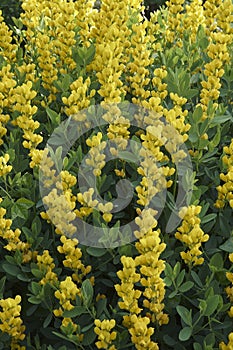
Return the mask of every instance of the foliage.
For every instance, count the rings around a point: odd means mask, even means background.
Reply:
[[[141,6],[138,0],[102,1],[100,9],[93,9],[95,1],[70,1],[24,0],[20,17],[15,19],[13,34],[0,17],[0,100],[0,199],[0,348],[5,349],[133,349],[223,349],[232,349],[233,285],[233,232],[232,228],[233,188],[233,127],[231,95],[233,91],[231,1],[191,1],[186,6],[182,0],[171,0],[147,21],[141,15]],[[96,235],[88,241],[85,230],[75,231],[73,221],[78,218],[91,225]],[[120,227],[135,220],[134,240],[126,232],[120,237]],[[128,179],[132,186],[132,197],[128,200],[129,185],[116,188],[120,179]],[[100,127],[91,118],[102,113],[108,122]],[[119,200],[128,202],[121,211],[113,211],[113,202]],[[137,112],[138,124],[130,124],[133,110]],[[167,225],[174,212],[177,224]],[[98,227],[109,234],[98,237]],[[193,168],[186,169],[188,154]],[[82,136],[75,140],[78,129]],[[96,187],[100,195],[93,195]]]

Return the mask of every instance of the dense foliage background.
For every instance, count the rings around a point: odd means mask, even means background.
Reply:
[[[146,20],[139,0],[103,0],[97,9],[94,1],[40,0],[24,0],[19,2],[0,1],[5,15],[0,17],[0,276],[0,349],[70,349],[122,349],[229,350],[233,348],[233,214],[233,129],[232,106],[233,80],[232,57],[232,2],[228,0],[189,1],[171,0]],[[112,202],[117,199],[116,183],[121,179],[129,179],[133,189],[132,199],[122,211],[114,213]],[[95,227],[102,227],[108,234],[97,239],[99,245],[85,244],[86,231],[76,232],[73,223],[77,217]],[[131,220],[135,222],[134,240],[128,239],[127,232],[120,236],[120,227]],[[94,113],[103,114],[107,125],[90,129]],[[179,211],[177,225],[169,231],[166,227],[173,213]],[[137,126],[131,124],[132,105],[137,106]],[[185,167],[187,156],[181,149],[184,145],[193,166],[188,172]],[[84,172],[85,191],[77,180],[80,169]],[[84,134],[68,149],[77,129]],[[44,149],[56,129],[48,155]],[[167,190],[165,203],[157,199]],[[155,202],[157,211],[162,208],[159,218],[153,206]],[[79,126],[75,131],[71,115]],[[113,245],[123,239],[128,243]],[[183,196],[179,197],[179,188],[183,188]],[[105,153],[114,159],[108,162]],[[123,190],[121,199],[128,199]],[[95,197],[95,185],[100,195]],[[111,139],[111,148],[105,148]],[[184,176],[178,173],[180,165]],[[188,196],[188,201],[178,204]],[[40,186],[45,190],[43,197]]]

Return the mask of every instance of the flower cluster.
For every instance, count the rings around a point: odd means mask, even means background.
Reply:
[[[59,284],[59,289],[55,291],[55,296],[59,301],[60,306],[59,309],[55,309],[54,311],[54,315],[58,317],[62,316],[64,311],[67,310],[71,310],[75,307],[74,306],[71,301],[75,301],[77,295],[80,296],[81,294],[80,290],[69,275],[68,277],[67,275],[66,279]]]
[[[83,277],[91,271],[91,266],[89,266],[85,267],[81,261],[82,254],[81,249],[77,247],[78,243],[78,240],[74,238],[73,239],[69,239],[62,235],[60,238],[61,243],[63,244],[62,246],[58,246],[57,249],[60,254],[65,254],[65,258],[63,261],[63,265],[68,268],[75,272],[72,275],[73,280],[77,282],[81,282]]]
[[[88,70],[96,71],[96,76],[100,85],[98,91],[98,95],[104,99],[101,103],[119,103],[126,94],[121,78],[124,68],[124,63],[126,59],[125,49],[129,46],[128,37],[129,33],[129,29],[126,24],[128,19],[128,2],[121,0],[115,3],[109,0],[104,0],[99,11],[94,16],[94,21],[95,23],[91,29],[91,35],[96,41],[96,54],[92,63],[88,66]]]
[[[104,320],[102,321],[96,318],[94,322],[96,327],[95,326],[94,331],[98,336],[98,341],[95,343],[98,349],[116,350],[116,346],[110,344],[115,340],[117,334],[115,331],[111,332],[111,331],[115,326],[116,323],[114,319],[108,320]]]
[[[189,32],[190,30],[190,43],[194,43],[196,39],[196,36],[199,26],[205,24],[205,20],[204,11],[202,4],[202,0],[193,0],[193,1],[185,5],[185,15],[183,20],[184,26]]]
[[[59,289],[55,291],[54,295],[59,301],[59,308],[53,311],[55,316],[58,317],[62,317],[62,323],[60,327],[62,332],[69,337],[73,337],[72,338],[79,343],[81,340],[82,342],[83,335],[80,334],[78,325],[72,321],[73,320],[69,317],[64,317],[63,315],[64,311],[68,310],[72,310],[74,307],[73,303],[75,303],[76,297],[77,296],[81,296],[81,294],[80,290],[74,282],[70,276],[68,276],[64,281],[60,282],[59,287]]]
[[[8,162],[10,158],[9,154],[5,154],[5,155],[0,157],[0,176],[4,176],[10,172],[11,172],[12,168],[12,166],[11,165],[7,165],[7,161]]]
[[[80,110],[87,108],[90,104],[91,97],[92,98],[95,94],[96,92],[93,88],[90,92],[89,89],[91,82],[89,76],[84,82],[83,77],[80,77],[70,84],[70,94],[68,97],[62,96],[62,100],[65,106],[65,113],[69,116],[77,114]]]
[[[226,292],[229,298],[231,303],[233,304],[233,273],[231,272],[227,272],[226,275],[227,279],[231,282],[232,286],[230,287],[231,286],[226,287]],[[232,317],[233,317],[233,307],[232,305],[229,311],[229,316]],[[233,262],[233,253],[229,254],[229,259],[232,264]]]
[[[150,91],[146,88],[150,82],[148,66],[149,67],[153,61],[151,57],[151,51],[148,49],[149,35],[146,35],[146,30],[149,23],[145,21],[142,23],[132,24],[132,45],[129,51],[132,58],[132,62],[130,61],[127,66],[129,72],[129,76],[127,79],[129,83],[129,87],[127,89],[132,95],[132,102],[136,104],[140,104],[150,96]]]
[[[170,0],[165,3],[168,7],[168,12],[165,35],[168,42],[172,43],[176,40],[182,38],[183,28],[182,29],[183,16],[184,16],[182,12],[183,8],[184,0]],[[179,41],[179,45],[183,44],[181,43],[183,42]]]
[[[152,350],[159,350],[158,344],[152,341],[151,338],[154,332],[154,328],[150,327],[148,327],[149,322],[150,324],[150,319],[147,317],[136,316],[135,314],[130,317],[129,321],[130,325],[129,328],[129,332],[131,335],[131,340],[135,346],[136,349],[139,350],[149,349]]]
[[[60,194],[55,187],[48,195],[43,198],[44,203],[48,208],[46,212],[41,212],[41,217],[52,222],[56,225],[56,233],[61,234],[67,234],[71,237],[76,231],[76,227],[71,222],[75,220],[76,216],[73,210],[75,208],[75,204],[73,201],[73,197],[71,193],[67,191],[67,192]]]
[[[7,243],[4,247],[6,250],[11,251],[16,251],[18,250],[22,252],[22,262],[26,262],[30,261],[32,256],[32,252],[29,250],[30,246],[31,245],[27,242],[22,242],[20,238],[21,233],[20,229],[17,228],[14,230],[11,229],[12,221],[11,219],[5,219],[4,217],[6,213],[6,208],[5,210],[2,206],[0,209],[0,237],[1,237],[7,241]],[[2,200],[0,197],[0,202],[1,204]]]
[[[134,244],[139,254],[135,259],[135,264],[139,266],[140,276],[140,282],[145,289],[142,295],[146,298],[143,301],[143,306],[149,310],[152,321],[156,322],[160,325],[168,323],[168,316],[163,313],[164,306],[163,301],[165,294],[165,284],[162,280],[161,275],[165,268],[164,260],[158,259],[166,247],[166,244],[161,242],[160,235],[160,230],[155,230],[157,223],[154,217],[156,213],[153,209],[144,209],[141,213],[139,217],[134,220],[140,229],[135,232],[136,237],[139,237],[139,241]]]
[[[104,141],[101,142],[103,136],[101,132],[98,132],[98,134],[93,136],[91,137],[93,138],[89,138],[86,140],[86,144],[92,149],[89,150],[87,159],[85,161],[86,165],[92,167],[94,176],[100,176],[102,168],[105,166],[105,160],[106,156],[103,153],[104,150],[106,146],[106,142]]]
[[[4,19],[2,15],[2,11],[0,9],[0,52],[3,57],[10,63],[13,63],[16,59],[17,44],[12,44],[12,30],[11,32],[6,24],[5,25]]]
[[[220,178],[224,183],[223,185],[219,185],[217,188],[218,194],[218,198],[215,203],[216,208],[223,208],[228,201],[229,203],[231,208],[233,208],[233,138],[229,146],[225,146],[223,150],[224,151],[224,155],[222,159],[222,161],[227,170],[226,174],[222,173],[220,174]]]
[[[230,23],[230,20],[233,7],[232,2],[227,0],[222,2],[218,0],[214,1],[206,1],[204,5],[205,9],[206,25],[206,32],[209,37],[209,44],[207,48],[207,56],[212,60],[204,65],[204,74],[207,79],[201,82],[202,88],[200,95],[200,100],[203,111],[203,119],[207,119],[207,109],[210,101],[215,101],[213,105],[215,110],[218,106],[217,100],[218,100],[220,93],[221,82],[220,80],[224,73],[224,64],[230,61],[230,45],[232,41],[232,28],[230,28],[229,24],[225,25],[224,23]]]
[[[44,277],[41,279],[39,283],[42,285],[45,285],[46,283],[55,284],[58,280],[56,273],[52,270],[55,268],[54,260],[50,255],[49,251],[45,249],[42,255],[37,255],[37,264],[39,268],[39,270],[43,273]]]
[[[136,267],[135,262],[132,257],[121,256],[121,262],[123,266],[123,270],[118,271],[117,274],[121,281],[121,284],[116,284],[115,289],[117,293],[122,300],[118,303],[119,307],[128,311],[132,314],[139,314],[142,309],[138,305],[138,301],[141,295],[141,291],[134,288],[135,284],[140,280],[140,274],[136,273]]]
[[[198,216],[201,210],[201,206],[190,205],[192,206],[182,208],[179,213],[179,217],[183,219],[182,224],[177,230],[175,237],[179,240],[184,243],[187,248],[188,246],[188,252],[181,252],[180,254],[185,263],[190,266],[194,265],[200,265],[204,263],[204,258],[199,256],[203,255],[200,249],[202,243],[208,241],[209,237],[208,234],[204,234],[204,233],[200,226],[201,221]]]
[[[20,304],[21,300],[21,296],[19,295],[15,295],[17,296],[13,299],[14,298],[1,299],[0,302],[0,306],[2,307],[2,311],[0,313],[0,322],[1,320],[0,329],[1,331],[10,335],[11,337],[11,349],[20,350],[26,350],[26,346],[21,346],[20,347],[19,342],[23,340],[25,337],[24,330],[25,332],[25,327],[22,320],[20,316],[21,308]]]

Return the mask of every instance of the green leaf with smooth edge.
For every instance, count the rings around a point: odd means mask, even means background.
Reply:
[[[2,265],[3,270],[7,273],[12,276],[15,276],[16,277],[21,271],[18,266],[7,263],[4,262]]]
[[[201,219],[201,223],[203,224],[207,223],[211,221],[215,221],[217,216],[217,215],[216,213],[213,213],[209,214],[205,216]]]
[[[187,325],[192,326],[192,316],[191,314],[192,310],[189,310],[185,307],[181,305],[177,305],[179,306],[176,306],[176,309],[178,313],[182,319]]]
[[[201,122],[201,118],[203,114],[203,110],[202,110],[201,106],[197,106],[194,111],[193,114],[193,119],[197,124],[200,120]]]
[[[35,203],[25,198],[20,198],[14,203],[11,209],[11,219],[13,220],[18,217],[19,217],[26,220],[28,217],[28,211]]]
[[[187,92],[183,91],[183,95],[182,96],[188,99],[190,99],[197,95],[199,91],[198,89],[189,89],[186,91]]]
[[[182,283],[184,279],[185,274],[185,270],[182,270],[179,274],[176,280],[177,287],[178,285],[179,287]]]
[[[203,350],[202,346],[198,343],[194,343],[193,347],[194,349],[195,350]]]
[[[176,290],[174,291],[168,295],[168,298],[171,299],[175,297],[177,295],[178,291]]]
[[[96,335],[94,331],[94,327],[92,326],[93,327],[86,332],[84,332],[84,337],[82,341],[82,343],[85,347],[92,344],[94,341],[96,337]],[[83,332],[83,329],[80,331]]]
[[[31,284],[31,289],[34,295],[38,295],[40,293],[41,289],[41,285],[38,283],[34,281],[32,281]]]
[[[233,253],[233,237],[231,237],[221,245],[218,247],[222,250],[230,253]]]
[[[179,291],[183,293],[184,292],[186,292],[192,288],[194,284],[192,281],[188,281],[186,282],[179,287]]]
[[[137,163],[139,161],[139,157],[134,154],[134,153],[127,151],[119,151],[118,156],[119,158],[124,160],[128,162]]]
[[[222,269],[224,264],[222,256],[220,253],[217,253],[215,254],[211,257],[209,265],[210,265],[210,267],[212,266],[218,269]]]
[[[180,273],[180,269],[181,267],[180,262],[177,262],[174,267],[173,271],[174,277],[178,277],[176,276]]]
[[[191,127],[190,131],[189,132],[189,141],[192,143],[194,143],[198,141],[199,137],[198,132],[194,129],[196,128]]]
[[[46,112],[51,121],[53,125],[57,125],[60,124],[60,116],[54,111],[48,107],[46,108]]]
[[[192,328],[190,327],[185,327],[180,331],[179,336],[179,340],[182,341],[187,341],[189,338],[190,340],[190,338],[192,334]]]
[[[212,119],[211,124],[211,126],[216,126],[214,125],[222,124],[228,121],[233,119],[231,115],[222,115],[220,116],[216,116]]]
[[[35,297],[36,296],[32,296],[28,298],[28,301],[32,304],[36,304],[36,305],[41,303],[41,300]]]
[[[81,292],[83,299],[84,305],[89,306],[90,306],[91,302],[92,302],[93,296],[94,293],[93,288],[89,279],[86,279],[82,284],[81,288]]]
[[[212,295],[214,296],[209,296],[206,301],[207,305],[206,309],[204,313],[204,316],[208,316],[212,315],[217,308],[219,303],[219,296],[217,295]]]
[[[45,319],[43,323],[43,328],[45,328],[51,323],[53,316],[53,314],[52,313],[49,313]]]
[[[107,250],[105,249],[92,247],[88,247],[87,250],[86,250],[89,255],[96,257],[100,257],[106,254]]]
[[[85,313],[87,313],[87,311],[85,307],[79,306],[75,306],[73,309],[64,311],[63,316],[65,317],[69,317],[71,318],[79,316]]]
[[[106,298],[98,300],[96,307],[96,318],[100,318],[100,317],[105,310],[106,310],[107,303],[107,299]]]

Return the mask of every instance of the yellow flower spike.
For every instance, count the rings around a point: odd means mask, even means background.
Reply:
[[[0,329],[1,331],[10,335],[12,340],[11,344],[12,346],[11,348],[17,347],[21,349],[22,349],[19,344],[19,342],[23,340],[25,337],[24,330],[25,332],[25,327],[23,324],[23,322],[20,317],[21,308],[20,304],[21,300],[21,296],[19,295],[15,295],[17,296],[13,299],[14,298],[1,299],[0,301],[0,305],[2,309],[2,312],[0,312],[0,321],[1,319]]]
[[[233,194],[232,196],[233,188],[233,138],[228,148],[226,145],[223,149],[224,155],[222,159],[223,164],[226,166],[226,174],[220,173],[220,179],[225,183],[222,185],[220,185],[216,187],[216,188],[218,192],[218,198],[215,203],[215,207],[218,208],[223,208],[228,202],[231,208],[233,208]]]
[[[185,244],[188,249],[188,252],[181,252],[180,254],[185,263],[191,266],[199,265],[203,264],[204,260],[201,256],[202,254],[201,249],[200,251],[201,244],[209,240],[209,235],[205,234],[200,227],[201,220],[197,217],[201,210],[201,206],[197,206],[191,205],[192,206],[182,208],[179,213],[179,216],[183,219],[182,224],[177,230],[175,237],[179,240]]]
[[[116,347],[113,345],[111,345],[112,343],[116,338],[117,333],[115,331],[111,332],[111,330],[115,327],[116,323],[114,319],[108,320],[104,320],[102,321],[98,319],[95,319],[94,323],[96,327],[94,328],[94,332],[96,333],[98,337],[98,341],[95,343],[98,349],[101,349],[116,350]]]
[[[151,327],[147,328],[150,321],[148,317],[144,317],[133,315],[130,318],[130,322],[131,324],[129,330],[130,335],[131,333],[131,340],[135,346],[136,349],[139,350],[148,349],[157,350],[159,349],[158,344],[154,342],[149,338],[153,335],[154,331],[155,330]]]

